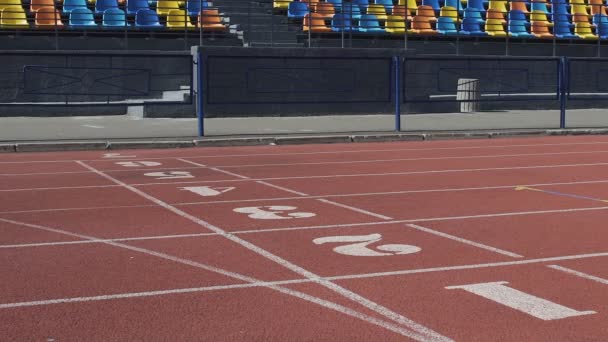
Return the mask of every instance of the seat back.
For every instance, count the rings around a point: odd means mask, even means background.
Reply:
[[[9,7],[5,8],[1,11],[0,18],[0,26],[4,28],[28,28],[29,24],[27,21],[27,17],[25,12],[22,7]]]
[[[480,28],[480,23],[477,19],[473,18],[463,18],[461,26],[461,31],[466,31],[470,33],[479,33],[483,32]]]
[[[318,13],[309,13],[304,17],[303,24],[303,31],[320,32],[325,32],[330,29],[326,25],[323,16]]]
[[[545,21],[535,21],[531,23],[531,32],[536,35],[541,36],[551,37],[553,36],[550,31],[548,23]]]
[[[325,0],[328,2],[333,4],[335,10],[341,12],[342,10],[343,1],[341,0]]]
[[[461,0],[445,0],[444,5],[444,7],[449,7],[456,8],[458,12],[462,12],[463,10],[463,8]]]
[[[190,19],[185,10],[179,9],[170,10],[167,16],[167,22],[166,24],[167,28],[176,29],[182,29],[194,27],[194,26],[190,21]]]
[[[453,19],[455,20],[453,21],[458,21],[459,17],[458,15],[458,11],[455,7],[445,6],[443,8],[442,6],[440,13],[440,17],[449,17]]]
[[[339,14],[335,14],[333,18],[332,19],[331,25],[333,30],[336,31],[341,31],[343,30],[348,32],[353,30],[351,18],[347,15],[341,13]]]
[[[579,13],[577,13],[572,15],[572,23],[587,22],[588,24],[589,20],[589,16],[585,14]]]
[[[587,10],[587,6],[583,4],[572,4],[570,10],[571,8],[571,14],[583,14],[587,15],[588,14]]]
[[[527,21],[525,13],[519,10],[512,10],[508,12],[508,17],[510,21],[519,20]]]
[[[515,10],[520,11],[523,13],[529,13],[528,6],[528,1],[524,0],[512,0],[510,3],[510,9],[511,11]]]
[[[565,35],[569,35],[572,33],[570,27],[570,23],[566,14],[555,14],[554,17],[553,25],[554,29],[554,34]]]
[[[440,31],[448,33],[455,33],[457,32],[457,28],[454,20],[450,17],[446,17],[440,16],[438,19],[436,27],[438,32],[439,31]]]
[[[499,11],[505,13],[508,11],[507,6],[507,1],[503,0],[490,0],[489,3],[488,9],[494,9]]]
[[[505,28],[504,30],[504,25],[505,21],[500,19],[487,19],[485,25],[485,32],[486,32],[491,35],[495,35],[502,36],[506,35]]]
[[[54,0],[31,0],[30,5],[30,12],[35,12],[43,8],[49,8],[54,9],[55,7]],[[0,2],[4,2],[4,0],[0,0]]]
[[[70,12],[69,23],[72,26],[97,26],[94,20],[93,12],[86,8],[75,8]]]
[[[387,19],[387,15],[386,8],[382,5],[372,4],[371,3],[367,9],[367,14],[375,15],[379,20],[385,20]]]
[[[486,20],[491,19],[501,20],[501,21],[505,22],[505,13],[496,9],[491,9],[493,8],[489,9],[488,10],[486,14]]]
[[[175,9],[179,9],[179,2],[175,0],[158,0],[157,2],[157,6],[156,11],[159,16],[164,16],[168,15],[171,10]]]
[[[148,0],[127,0],[127,13],[130,14],[135,14],[140,10],[146,10],[150,9]]]
[[[160,24],[158,15],[156,11],[149,9],[142,9],[137,11],[135,19],[135,25],[139,27],[149,27],[147,28],[156,27],[161,27],[162,25]]]
[[[551,13],[548,9],[546,2],[533,0],[531,3],[531,12],[540,11],[541,11],[548,14],[549,13]]]
[[[335,11],[333,4],[328,2],[320,2],[316,4],[315,8],[315,12],[319,14],[324,18],[333,18]]]
[[[520,34],[521,33],[525,33],[527,34],[528,32],[526,28],[526,23],[528,23],[524,20],[514,20],[510,19],[508,23],[508,31],[512,33]]]
[[[61,16],[58,10],[54,8],[48,7],[42,7],[35,12],[35,25],[38,27],[50,28],[57,27],[63,27],[63,23],[61,20]]]
[[[96,0],[95,7],[95,13],[100,14],[100,13],[104,13],[107,9],[118,9],[118,4],[117,0]]]
[[[467,5],[467,9],[470,8],[474,9],[481,10],[485,11],[483,0],[468,0]]]
[[[438,11],[439,11],[441,6],[440,5],[438,0],[422,0],[422,3],[420,3],[424,6],[428,6],[432,8],[433,10]]]
[[[465,18],[471,20],[475,20],[479,22],[479,23],[483,23],[484,21],[481,14],[483,10],[475,9],[477,8],[466,8],[463,15],[463,19]]]
[[[403,17],[407,17],[409,18],[410,13],[406,6],[407,5],[397,5],[395,6],[394,6],[392,14],[395,15],[397,15]]]
[[[343,13],[352,19],[359,19],[361,16],[361,11],[359,7],[360,6],[354,5],[351,3],[353,2],[343,5],[342,9],[342,13]]]
[[[6,8],[22,8],[22,5],[21,0],[0,0],[0,11]]]
[[[64,0],[63,5],[63,13],[69,13],[74,10],[77,9],[87,9],[87,5],[86,0]]]
[[[208,3],[207,1],[195,0],[187,0],[186,3],[186,8],[188,15],[193,16],[197,16],[200,12],[201,10],[206,8],[208,7]],[[290,6],[291,2],[289,2]]]
[[[433,8],[429,6],[424,5],[420,5],[422,6],[419,6],[416,12],[416,16],[422,17],[426,17],[432,19],[432,20],[436,18],[435,16],[435,12]]]
[[[387,19],[385,27],[387,31],[392,32],[397,32],[401,33],[405,32],[406,28],[406,18],[401,16],[393,15],[389,15]]]
[[[530,21],[533,22],[537,21],[542,22],[548,22],[547,15],[545,12],[541,11],[532,11],[530,15]]]
[[[575,34],[580,35],[593,35],[592,28],[591,24],[588,22],[577,22],[575,25]]]
[[[381,26],[380,26],[378,18],[375,15],[371,14],[365,14],[367,15],[362,15],[359,25],[361,28],[368,29],[381,30]]]
[[[289,17],[302,18],[308,13],[309,13],[309,9],[307,3],[298,1],[294,1],[289,4],[288,11],[288,15]]]
[[[112,8],[106,10],[103,15],[102,25],[105,27],[127,27],[125,12],[120,9],[116,8]]]
[[[362,12],[366,10],[369,5],[369,1],[367,0],[351,0],[351,4],[352,2],[353,6],[356,5],[359,7]]]

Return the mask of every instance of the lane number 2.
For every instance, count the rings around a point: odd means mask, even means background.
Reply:
[[[160,162],[144,161],[131,161],[129,162],[116,162],[115,164],[125,167],[138,167],[142,166],[146,167],[159,166],[162,164]]]
[[[316,216],[316,214],[307,212],[294,212],[298,208],[293,206],[261,206],[257,207],[246,207],[233,209],[234,212],[242,213],[247,214],[250,218],[257,219],[269,220],[274,219],[285,219],[308,218]]]
[[[348,243],[333,248],[333,251],[340,254],[352,256],[380,256],[399,255],[410,254],[419,252],[421,248],[412,245],[400,244],[385,244],[373,247],[374,249],[368,247],[368,245],[381,241],[383,235],[376,233],[372,234],[366,235],[340,236],[333,236],[317,238],[313,240],[313,243],[319,245],[327,243]]]

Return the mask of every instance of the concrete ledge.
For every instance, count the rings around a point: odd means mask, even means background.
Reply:
[[[544,135],[546,134],[546,130],[526,130],[522,131],[510,131],[500,132],[502,131],[494,132],[490,132],[489,135],[490,138],[512,137],[533,136],[539,136]]]
[[[425,135],[427,140],[435,140],[456,139],[479,139],[490,138],[491,136],[489,132],[440,132],[436,133],[429,133]]]
[[[15,144],[0,144],[0,153],[16,152],[16,148]]]
[[[85,141],[83,142],[35,142],[19,143],[15,144],[16,152],[37,152],[60,151],[68,151],[91,150],[104,150],[108,147],[108,143],[105,141]]]
[[[547,130],[546,133],[548,135],[562,135],[560,136],[567,135],[603,135],[608,134],[608,129],[599,128],[596,128],[592,129],[561,129]]]
[[[118,141],[114,142],[110,141],[108,145],[108,149],[116,150],[117,149],[145,149],[176,148],[180,148],[193,147],[195,143],[191,140],[185,140],[165,141],[144,140],[140,141]]]
[[[283,137],[279,137],[275,138],[275,142],[277,145],[298,144],[314,144],[337,143],[347,143],[351,142],[351,137],[343,135],[337,135],[333,136],[303,136]]]
[[[401,141],[420,141],[425,140],[426,136],[423,134],[379,134],[375,135],[372,134],[368,135],[354,135],[350,137],[353,142],[378,142]]]
[[[194,140],[194,145],[198,147],[212,147],[235,146],[246,146],[265,145],[269,145],[275,143],[275,137],[263,137],[261,138],[222,138],[198,139]]]

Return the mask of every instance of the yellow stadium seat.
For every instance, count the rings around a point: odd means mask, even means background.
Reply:
[[[440,17],[447,17],[452,18],[455,23],[459,23],[459,17],[457,9],[455,7],[445,6],[441,8],[440,13]]]
[[[25,11],[20,7],[13,7],[9,8],[5,8],[1,11],[0,18],[0,27],[5,28],[29,28],[29,24],[27,21],[27,17]]]
[[[487,19],[485,25],[485,32],[487,32],[490,36],[497,37],[505,37],[508,35],[507,34],[504,28],[504,20],[498,19]]]
[[[158,0],[157,3],[157,7],[156,11],[159,16],[164,16],[168,15],[170,11],[175,9],[179,9],[179,1],[171,0]]]
[[[367,14],[375,15],[378,20],[381,21],[386,21],[387,17],[387,14],[385,6],[381,4],[370,4],[367,9]]]
[[[596,40],[599,38],[593,33],[591,24],[588,22],[577,22],[575,25],[575,32],[574,32],[579,38],[589,40]]]
[[[6,8],[22,8],[22,5],[21,0],[0,0],[0,11]]]
[[[401,16],[395,15],[389,15],[387,19],[385,27],[385,31],[394,34],[404,34],[406,31],[406,18]]]
[[[417,1],[415,0],[399,0],[399,3],[397,4],[401,5],[406,6],[408,10],[410,15],[413,14],[414,14],[418,7]]]
[[[167,21],[166,26],[170,29],[192,29],[196,27],[190,22],[190,19],[185,10],[179,9],[174,9],[170,10],[167,16]]]
[[[490,0],[489,2],[488,9],[494,9],[499,11],[503,13],[507,13],[508,12],[507,5],[507,1],[501,0]]]
[[[273,3],[273,8],[278,9],[283,9],[287,10],[289,6],[289,4],[294,0],[274,0]]]

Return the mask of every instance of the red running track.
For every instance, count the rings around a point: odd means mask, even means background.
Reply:
[[[608,138],[590,136],[420,142],[150,150],[0,154],[0,336],[6,341],[123,341],[127,340],[174,341],[605,341],[608,331],[608,181]]]

